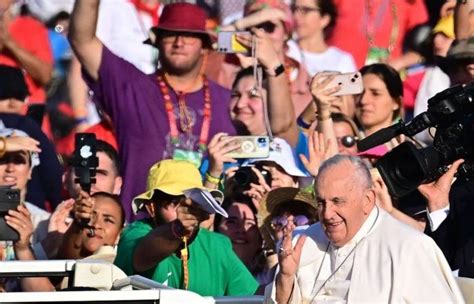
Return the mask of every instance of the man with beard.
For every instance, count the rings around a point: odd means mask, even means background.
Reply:
[[[159,48],[161,69],[151,75],[146,75],[129,63],[113,54],[95,35],[97,22],[99,0],[77,1],[71,17],[70,42],[85,71],[85,80],[94,93],[95,100],[111,117],[115,128],[123,164],[121,172],[124,178],[124,186],[122,190],[122,200],[129,222],[133,219],[130,202],[133,197],[145,190],[147,169],[162,158],[185,159],[199,165],[208,141],[219,131],[234,135],[234,130],[227,110],[230,98],[230,92],[209,80],[202,73],[211,41],[205,29],[206,14],[198,7],[188,3],[176,3],[168,5],[164,8],[158,27],[153,27],[148,42]]]

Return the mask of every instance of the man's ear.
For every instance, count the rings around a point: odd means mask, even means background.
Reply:
[[[123,180],[121,176],[116,176],[118,177],[115,177],[114,181],[113,194],[119,195],[121,192],[121,188],[123,184]]]
[[[363,209],[364,214],[369,214],[376,202],[376,194],[374,189],[368,189],[365,194],[364,198]]]
[[[149,201],[145,204],[145,207],[148,213],[151,217],[152,218],[154,219],[155,218],[156,210],[155,204]]]
[[[331,16],[329,14],[325,14],[321,16],[321,24],[323,29],[324,29],[330,24],[331,20]]]

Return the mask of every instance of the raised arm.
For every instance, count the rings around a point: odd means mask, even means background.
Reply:
[[[264,68],[268,78],[267,97],[267,103],[269,123],[272,132],[275,137],[279,137],[285,139],[292,147],[296,146],[298,139],[298,128],[296,122],[295,112],[291,97],[289,83],[285,72],[275,75],[275,68],[284,63],[279,58],[278,54],[267,34],[262,29],[252,29],[256,42],[256,56],[259,64]],[[251,47],[251,38],[243,35],[237,38],[246,45]]]
[[[69,36],[69,40],[74,51],[80,62],[89,75],[95,80],[98,80],[99,75],[98,74],[101,60],[103,44],[96,36],[96,31],[98,15],[99,0],[82,0],[80,1],[76,1],[71,16],[71,20]]]
[[[167,257],[178,250],[183,241],[181,237],[192,237],[196,232],[201,222],[209,218],[209,214],[193,204],[190,199],[184,199],[179,205],[176,210],[177,215],[177,219],[169,223],[159,226],[150,232],[145,238],[140,241],[133,254],[133,268],[139,272],[144,272],[154,267]]]
[[[52,77],[53,65],[44,58],[41,57],[49,57],[44,54],[39,54],[31,49],[27,49],[24,47],[11,36],[8,30],[5,13],[0,12],[0,51],[5,50],[9,52],[20,64],[22,68],[24,68],[36,83],[42,86],[48,85]],[[40,36],[44,44],[48,43],[46,29],[45,29],[34,34],[39,38]],[[51,53],[47,52],[48,56]]]

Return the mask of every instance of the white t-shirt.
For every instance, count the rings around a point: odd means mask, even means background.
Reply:
[[[317,73],[323,71],[335,71],[343,73],[353,72],[358,71],[353,57],[348,53],[343,51],[336,47],[331,46],[327,48],[327,50],[321,53],[314,53],[305,51],[299,48],[296,43],[288,43],[288,50],[287,55],[301,63],[305,66],[310,76],[313,76]]]

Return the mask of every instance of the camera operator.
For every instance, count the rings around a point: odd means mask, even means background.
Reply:
[[[425,233],[432,237],[443,252],[452,269],[461,277],[467,277],[474,278],[474,245],[473,241],[474,235],[474,229],[472,223],[474,212],[473,197],[474,199],[474,182],[470,180],[457,179],[455,183],[451,185],[455,174],[463,160],[457,160],[444,175],[434,182],[429,184],[421,185],[418,188],[427,201],[428,217],[428,221]]]
[[[196,203],[184,196],[184,191],[193,188],[203,188],[201,176],[195,165],[186,161],[170,160],[164,160],[157,163],[150,168],[147,181],[147,191],[134,199],[132,207],[135,213],[144,207],[151,217],[150,219],[138,220],[126,227],[121,237],[115,262],[127,275],[139,274],[171,287],[193,291],[203,296],[244,295],[253,295],[257,289],[258,284],[244,265],[234,253],[230,242],[226,237],[199,227],[200,223],[208,218],[209,214],[198,207]]]

